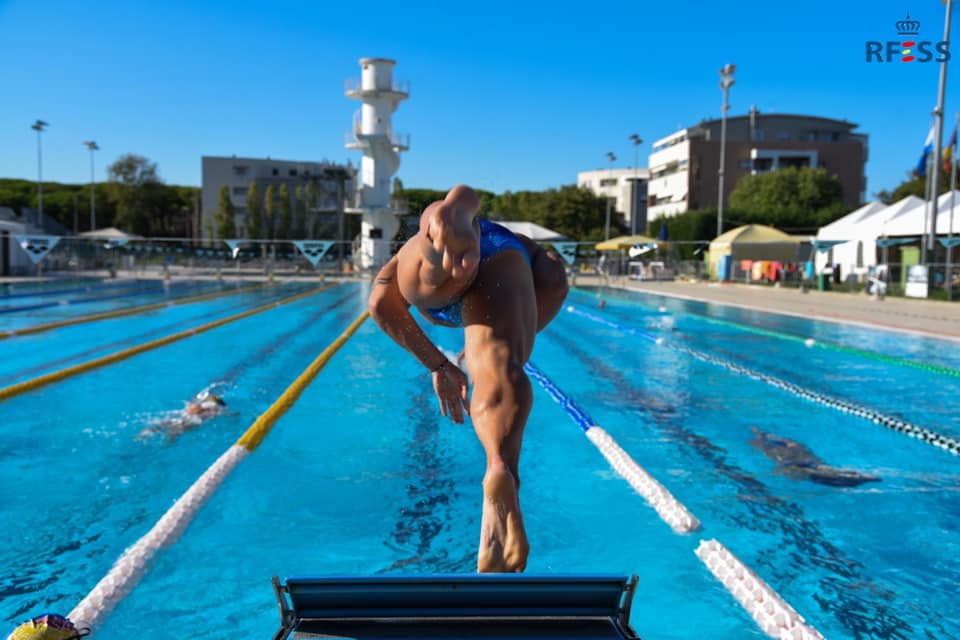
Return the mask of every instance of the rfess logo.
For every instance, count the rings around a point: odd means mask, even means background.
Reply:
[[[866,62],[892,62],[898,59],[902,62],[944,62],[950,59],[949,45],[948,41],[935,42],[916,39],[919,34],[920,21],[910,19],[909,12],[905,19],[896,22],[897,34],[904,39],[895,41],[866,41]]]

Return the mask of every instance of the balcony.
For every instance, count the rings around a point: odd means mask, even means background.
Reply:
[[[361,80],[351,79],[347,79],[344,83],[346,97],[357,99],[382,97],[391,98],[398,100],[406,99],[409,95],[410,81],[402,82],[392,81],[390,88],[385,88],[363,89]]]

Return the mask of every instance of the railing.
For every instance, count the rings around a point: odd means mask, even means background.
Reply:
[[[396,93],[409,95],[410,91],[410,81],[401,82],[397,81],[392,81],[390,87],[386,89],[378,87],[371,90],[374,91],[390,91]],[[355,79],[347,79],[344,83],[345,93],[349,94],[354,93],[362,93],[369,90],[363,88],[361,80]]]

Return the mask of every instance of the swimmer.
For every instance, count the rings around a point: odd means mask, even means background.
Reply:
[[[220,396],[203,391],[194,398],[187,402],[182,410],[171,417],[162,420],[138,433],[137,439],[142,440],[163,432],[171,442],[184,433],[198,427],[208,419],[226,412],[226,402]]]
[[[371,316],[385,333],[430,371],[441,414],[460,424],[468,414],[486,454],[480,539],[476,563],[479,572],[522,572],[526,566],[529,548],[519,503],[519,461],[524,427],[532,406],[532,386],[523,369],[531,354],[536,333],[545,327],[560,311],[568,289],[565,267],[557,255],[495,223],[477,217],[480,201],[473,189],[457,185],[441,200],[428,205],[421,216],[419,230],[377,274],[369,302]],[[409,310],[415,306],[426,320],[446,327],[463,328],[465,363],[471,379],[430,341]],[[469,381],[473,381],[473,395],[468,398]]]
[[[753,428],[756,437],[750,441],[751,445],[761,450],[769,458],[777,463],[776,472],[798,480],[806,479],[816,483],[834,486],[854,487],[869,482],[880,482],[880,478],[853,470],[838,468],[827,465],[807,447],[795,441]]]

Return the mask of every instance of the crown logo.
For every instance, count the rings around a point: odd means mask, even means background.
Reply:
[[[896,24],[898,35],[905,36],[911,36],[918,35],[920,26],[920,22],[916,20],[911,20],[908,12],[904,20],[897,21]]]

